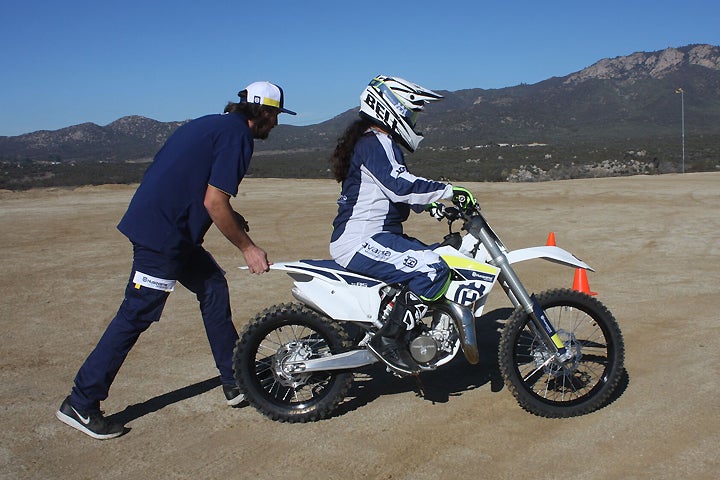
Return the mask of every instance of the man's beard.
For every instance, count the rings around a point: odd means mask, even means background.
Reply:
[[[275,127],[275,119],[271,117],[267,117],[264,115],[262,115],[255,120],[251,129],[254,139],[267,139],[271,130]]]

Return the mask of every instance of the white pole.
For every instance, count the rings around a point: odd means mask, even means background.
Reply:
[[[682,172],[684,175],[685,169],[685,140],[684,117],[684,90],[681,88],[677,88],[675,93],[681,93],[681,121],[682,143]]]

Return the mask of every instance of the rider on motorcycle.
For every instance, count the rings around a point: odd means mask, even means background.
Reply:
[[[361,94],[360,118],[348,127],[338,142],[331,160],[335,178],[342,185],[329,251],[336,262],[351,271],[380,279],[389,284],[398,283],[404,286],[394,299],[394,306],[388,315],[378,317],[384,324],[367,346],[381,360],[399,374],[416,374],[420,369],[404,346],[405,333],[413,328],[427,310],[425,303],[439,299],[449,287],[450,267],[429,246],[403,233],[402,223],[408,218],[410,210],[437,212],[439,200],[450,199],[467,209],[475,204],[472,194],[464,188],[415,176],[408,171],[400,145],[413,153],[424,136],[414,130],[417,116],[427,102],[442,99],[438,93],[397,77],[376,76]]]

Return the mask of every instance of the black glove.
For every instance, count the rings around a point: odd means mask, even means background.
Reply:
[[[472,193],[468,190],[462,187],[457,186],[453,186],[453,196],[452,200],[455,205],[464,210],[468,210],[470,207],[474,207],[476,205],[476,201]]]
[[[429,212],[431,216],[435,218],[440,221],[444,218],[444,214],[445,206],[441,203],[433,202],[425,207],[425,210]]]

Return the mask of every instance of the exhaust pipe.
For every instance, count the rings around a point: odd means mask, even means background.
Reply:
[[[475,318],[471,310],[461,305],[446,300],[441,306],[452,318],[459,333],[462,347],[465,357],[470,364],[475,365],[479,363],[479,353],[476,340],[475,322]]]

